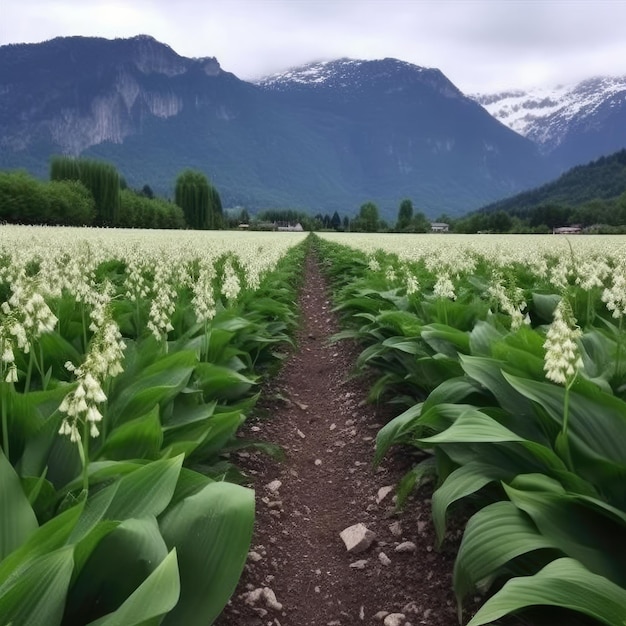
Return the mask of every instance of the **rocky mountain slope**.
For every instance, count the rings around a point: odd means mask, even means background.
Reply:
[[[538,144],[543,152],[564,167],[580,164],[626,147],[626,76],[593,78],[576,84],[562,85],[552,88],[541,88],[528,91],[518,90],[493,94],[474,95],[473,98],[502,123]]]
[[[50,155],[59,153],[89,156],[113,161],[133,188],[148,184],[159,193],[171,193],[177,173],[188,166],[204,171],[220,191],[225,206],[244,205],[251,209],[274,207],[326,212],[356,213],[361,203],[371,200],[379,204],[383,217],[395,219],[400,201],[408,196],[419,209],[434,217],[441,213],[459,214],[548,180],[557,172],[532,142],[499,123],[474,101],[464,96],[439,70],[423,68],[393,59],[374,61],[343,60],[306,66],[252,85],[223,70],[215,58],[187,59],[147,35],[129,39],[61,38],[38,44],[0,46],[0,168],[22,167],[46,177]]]

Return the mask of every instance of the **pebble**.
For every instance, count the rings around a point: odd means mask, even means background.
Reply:
[[[386,626],[401,626],[406,621],[406,616],[402,613],[393,613],[388,615],[384,618],[383,625]]]
[[[340,536],[344,543],[348,552],[355,553],[362,552],[368,549],[376,537],[375,533],[367,528],[363,523],[358,523],[341,531]]]
[[[354,562],[349,565],[349,567],[356,569],[364,569],[368,562],[368,559],[362,559]]]
[[[379,489],[377,493],[376,499],[377,505],[381,502],[392,492],[394,487],[392,486],[384,486]]]
[[[380,561],[382,565],[387,566],[391,564],[391,561],[384,552],[380,552],[378,556],[379,560]]]
[[[276,493],[280,488],[282,486],[282,482],[280,480],[276,479],[265,485],[265,488],[272,493]]]
[[[320,459],[316,459],[314,463],[317,466],[321,466],[322,464],[322,460]]]
[[[417,548],[416,544],[410,541],[406,541],[402,543],[395,547],[395,552],[401,553],[412,552],[416,552]]]
[[[400,521],[396,521],[389,525],[389,529],[392,534],[393,535],[397,537],[401,536],[402,534],[402,529]]]

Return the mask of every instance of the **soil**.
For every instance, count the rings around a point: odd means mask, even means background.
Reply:
[[[430,513],[429,487],[420,488],[400,513],[395,510],[393,490],[381,500],[377,499],[381,487],[394,486],[415,460],[405,451],[391,451],[378,469],[372,466],[376,432],[394,414],[389,407],[366,404],[368,381],[351,375],[359,348],[347,341],[330,344],[329,340],[340,329],[317,259],[309,254],[300,299],[301,321],[296,340],[298,347],[286,361],[280,373],[270,382],[260,406],[264,417],[250,420],[242,435],[283,446],[286,458],[279,462],[259,452],[240,452],[235,459],[256,492],[256,527],[247,564],[238,587],[216,624],[220,626],[346,626],[364,624],[387,624],[453,626],[458,624],[451,580],[456,545],[437,551]],[[339,532],[359,522],[377,535],[370,548],[358,554],[348,553]],[[408,540],[416,545],[413,552],[396,552],[395,547]],[[379,612],[404,614],[397,621]],[[254,591],[268,588],[271,592]]]

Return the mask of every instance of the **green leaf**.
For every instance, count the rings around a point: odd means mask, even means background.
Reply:
[[[5,456],[3,451],[0,447],[0,561],[24,543],[39,527],[35,514],[24,492],[19,478],[14,469]]]
[[[623,469],[626,465],[622,441],[626,426],[626,403],[599,390],[591,397],[577,393],[571,389],[569,407],[570,414],[569,423],[570,444],[589,455],[600,455]],[[518,392],[542,406],[558,424],[562,426],[565,392],[564,388],[550,383],[524,379],[504,373],[505,378]]]
[[[393,444],[401,440],[403,436],[412,430],[417,419],[421,415],[422,405],[421,403],[410,408],[386,424],[378,433],[376,439],[376,449],[374,459],[374,464],[378,465],[386,453]]]
[[[163,441],[163,433],[159,416],[159,406],[155,405],[148,413],[120,425],[109,433],[103,446],[98,452],[98,458],[105,458],[116,460],[139,458],[153,459],[157,458]]]
[[[227,367],[220,366],[209,363],[199,363],[195,370],[197,377],[196,385],[203,391],[207,402],[215,399],[224,400],[234,400],[239,398],[246,394],[256,382],[239,373]]]
[[[84,564],[68,595],[65,621],[69,624],[83,624],[117,610],[148,577],[169,553],[162,536],[156,520],[152,515],[141,518],[127,518],[115,528],[102,536]],[[96,532],[95,537],[99,536],[101,532]]]
[[[574,559],[560,558],[550,563],[534,576],[515,578],[507,582],[502,589],[486,602],[471,620],[467,626],[480,626],[491,623],[499,618],[529,606],[558,606],[585,614],[609,626],[625,626],[626,591],[603,577],[590,572]]]
[[[511,478],[511,472],[479,461],[473,461],[465,465],[461,466],[450,474],[439,488],[432,495],[432,515],[439,546],[443,540],[446,526],[446,513],[449,506],[456,501],[476,492],[488,483],[498,480],[506,480]]]
[[[436,475],[436,462],[434,457],[428,457],[419,463],[406,473],[404,475],[399,482],[396,489],[397,501],[397,508],[402,508],[407,499],[414,490],[429,480],[433,479]]]
[[[61,623],[64,610],[66,595],[73,567],[73,547],[65,547],[36,558],[16,577],[9,578],[0,588],[0,614],[5,624],[36,626],[55,626]]]
[[[245,420],[245,415],[238,411],[215,414],[205,423],[205,435],[202,441],[194,451],[189,455],[194,459],[204,461],[209,460],[213,458],[222,451],[225,446],[233,439],[238,429]]]
[[[117,485],[113,485],[107,488],[117,490],[105,514],[106,518],[123,520],[132,517],[142,517],[150,515],[158,516],[168,505],[175,490],[183,460],[182,454],[178,457],[151,462],[122,477]]]
[[[467,594],[474,591],[485,582],[489,585],[499,569],[512,559],[529,552],[544,548],[555,548],[554,544],[539,533],[529,517],[512,503],[506,500],[488,505],[475,514],[467,524],[455,564],[453,578],[455,591],[459,604]]]
[[[445,354],[455,358],[458,352],[465,353],[469,353],[470,349],[470,334],[456,328],[442,324],[433,323],[423,327],[421,333],[421,337],[436,352]]]
[[[532,475],[517,478],[512,485],[503,485],[511,501],[531,518],[541,534],[566,555],[577,560],[588,569],[626,587],[626,554],[614,548],[620,544],[626,530],[624,523],[615,520],[614,516],[603,509],[588,506],[587,502],[565,492],[561,486],[544,475]]]
[[[0,584],[4,583],[10,576],[20,575],[30,562],[64,546],[68,541],[83,510],[84,502],[67,510],[54,517],[33,532],[25,542],[0,562]]]
[[[494,443],[505,442],[524,442],[524,438],[506,428],[484,413],[476,409],[470,408],[464,410],[453,424],[445,431],[429,437],[419,439],[423,443],[434,444],[468,442]]]
[[[195,494],[187,497],[166,511],[160,519],[161,532],[168,546],[177,546],[181,584],[181,597],[179,602],[164,620],[163,625],[207,626],[215,620],[234,591],[246,559],[252,534],[254,519],[254,494],[250,490],[229,483],[211,483]]]
[[[174,607],[178,601],[180,593],[180,584],[176,553],[176,549],[173,549],[150,575],[128,598],[116,611],[92,622],[87,626],[142,626],[149,620],[153,620],[162,617]]]
[[[127,377],[116,383],[117,394],[109,405],[106,417],[114,424],[129,421],[152,410],[156,404],[163,405],[175,397],[186,386],[197,363],[196,353],[192,351],[180,351],[163,357],[132,378],[130,384],[120,391],[118,390]]]

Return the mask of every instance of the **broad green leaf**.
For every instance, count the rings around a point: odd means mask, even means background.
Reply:
[[[396,489],[397,501],[397,507],[402,508],[407,499],[414,490],[429,480],[433,479],[436,475],[436,465],[435,458],[431,456],[423,460],[406,473],[404,475],[399,482]]]
[[[419,438],[422,443],[434,444],[468,442],[494,443],[505,442],[524,442],[524,438],[509,430],[481,411],[471,408],[463,411],[455,422],[444,432],[425,438]]]
[[[533,293],[532,298],[531,305],[541,321],[548,323],[552,322],[555,309],[561,299],[560,295],[552,294],[547,294]]]
[[[168,554],[168,550],[162,537],[156,520],[153,516],[126,519],[115,528],[102,536],[84,564],[68,595],[65,619],[68,624],[84,624],[108,614],[118,609],[158,566]]]
[[[532,403],[509,384],[503,374],[503,362],[492,358],[460,355],[459,359],[465,374],[478,383],[491,393],[500,406],[519,420],[521,426],[527,431],[536,421]],[[532,432],[540,434],[535,427]]]
[[[192,351],[181,351],[163,357],[132,379],[129,385],[123,389],[119,391],[120,383],[116,386],[117,394],[109,404],[107,417],[114,424],[129,421],[150,411],[157,404],[163,405],[175,397],[185,386],[189,380],[197,362],[196,354]]]
[[[19,478],[14,469],[5,456],[3,451],[0,447],[0,561],[23,544],[39,527],[35,514],[24,492]]]
[[[155,405],[149,412],[144,415],[123,423],[109,433],[103,446],[98,452],[98,458],[105,458],[116,460],[139,458],[153,459],[157,458],[163,441],[163,433],[159,416],[159,406]]]
[[[410,354],[423,354],[423,349],[421,348],[419,340],[409,340],[405,337],[389,337],[382,342],[382,346]]]
[[[613,516],[606,515],[604,510],[589,507],[584,500],[580,500],[575,496],[565,493],[561,486],[542,475],[527,477],[520,477],[511,485],[503,485],[511,501],[531,518],[541,534],[566,555],[576,559],[588,569],[626,587],[626,552],[615,549],[620,543],[626,531],[626,526],[616,521]],[[533,482],[529,484],[528,479],[532,478]]]
[[[421,333],[421,337],[435,351],[451,357],[456,357],[458,352],[465,353],[469,353],[470,349],[470,338],[469,333],[459,330],[451,326],[433,323],[423,327]]]
[[[570,405],[569,431],[571,444],[582,451],[586,451],[590,454],[600,455],[621,467],[626,467],[626,463],[622,441],[626,423],[626,403],[598,390],[593,398],[570,390]],[[562,425],[565,393],[564,388],[547,382],[528,380],[504,373],[505,378],[517,391],[545,408],[557,424]]]
[[[36,626],[55,626],[61,623],[64,610],[66,595],[73,567],[73,547],[64,547],[34,559],[18,576],[9,578],[0,588],[0,614],[5,624]]]
[[[476,492],[488,483],[498,480],[509,480],[512,476],[510,471],[478,461],[473,461],[455,470],[447,477],[442,485],[432,495],[432,515],[439,546],[443,540],[446,526],[446,513],[448,508],[452,503]]]
[[[168,546],[177,546],[181,586],[181,597],[179,603],[164,619],[163,625],[207,626],[215,620],[234,591],[245,562],[252,534],[254,518],[254,494],[249,490],[229,483],[211,483],[199,492],[184,499],[166,511],[161,517],[159,522],[162,534]]]
[[[4,583],[10,576],[21,575],[22,571],[34,560],[63,547],[68,541],[83,510],[84,501],[76,506],[69,509],[54,517],[36,530],[15,550],[0,562],[0,584]]]
[[[376,450],[374,458],[374,464],[378,465],[386,453],[393,444],[397,442],[407,433],[411,431],[414,426],[415,421],[419,418],[423,405],[419,403],[405,411],[400,415],[393,419],[380,429],[376,437]]]
[[[492,347],[494,343],[502,339],[503,333],[499,330],[491,323],[484,321],[478,321],[470,333],[469,338],[470,354],[477,356],[483,356],[488,357],[492,355]]]
[[[196,385],[203,391],[207,402],[215,399],[226,400],[235,400],[247,393],[255,382],[243,375],[226,367],[219,366],[208,363],[201,363],[194,369],[197,376]]]
[[[459,377],[451,378],[443,382],[432,391],[424,402],[423,410],[424,412],[442,403],[456,403],[465,400],[474,394],[480,394],[484,393],[482,388],[478,382],[470,378],[465,376]]]
[[[88,626],[143,626],[147,621],[162,617],[175,606],[178,601],[180,593],[180,584],[176,552],[176,548],[172,550],[149,576],[116,611],[90,623]]]
[[[558,606],[585,614],[609,626],[624,626],[626,615],[626,590],[611,582],[605,578],[589,571],[574,559],[568,558],[560,558],[550,563],[533,576],[516,578],[507,582],[502,589],[486,602],[470,621],[467,626],[480,626],[491,623],[504,616],[530,606]]]
[[[475,514],[467,524],[455,564],[453,578],[456,596],[460,604],[465,596],[475,590],[486,581],[488,586],[501,567],[511,560],[526,553],[545,548],[555,548],[553,543],[539,533],[529,517],[512,503],[506,500],[488,505]]]
[[[106,512],[105,518],[115,520],[122,520],[132,517],[144,517],[150,515],[158,516],[168,505],[174,492],[183,460],[182,455],[174,458],[155,461],[140,467],[133,472],[122,477],[119,481],[119,485],[113,485],[107,488],[117,490]]]
[[[191,455],[194,458],[202,461],[211,459],[221,452],[226,445],[233,439],[238,429],[245,420],[245,415],[236,410],[232,412],[214,414],[210,419],[205,422],[205,437],[199,446],[195,449]]]

